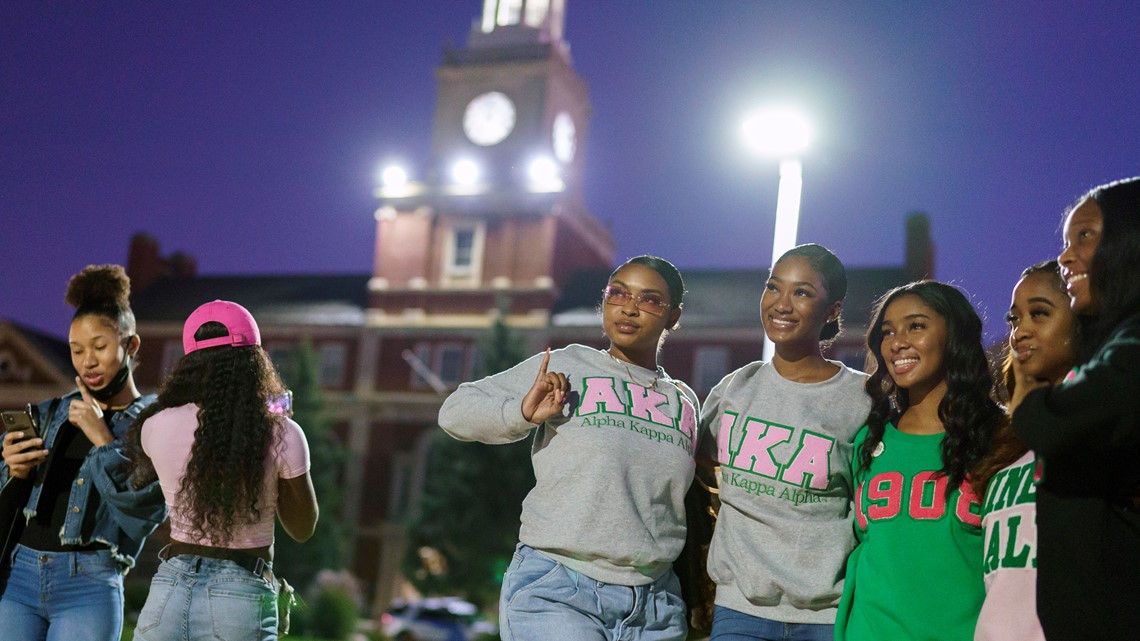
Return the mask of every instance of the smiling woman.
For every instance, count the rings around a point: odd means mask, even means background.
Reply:
[[[983,597],[980,505],[967,480],[967,472],[984,454],[1004,414],[991,397],[992,381],[981,339],[982,322],[966,297],[953,286],[933,281],[922,281],[892,289],[877,302],[867,336],[867,348],[876,363],[866,387],[873,404],[868,423],[855,440],[855,513],[857,546],[848,560],[844,592],[837,619],[836,639],[855,641],[878,639],[938,639],[956,641],[972,639]]]
[[[1014,431],[1044,462],[1044,473],[1037,487],[1037,608],[1047,639],[1134,639],[1140,623],[1140,611],[1133,606],[1140,600],[1140,395],[1140,274],[1136,268],[1140,261],[1140,176],[1097,187],[1083,196],[1065,215],[1062,251],[1058,258],[1079,328],[1075,372],[1059,384],[1032,391],[1017,406],[1012,423]]]
[[[42,438],[26,438],[20,433],[5,434],[0,479],[7,491],[22,484],[30,485],[24,512],[29,516],[13,550],[5,550],[4,561],[11,561],[11,573],[0,601],[0,617],[10,638],[32,641],[46,638],[48,632],[83,641],[118,641],[123,622],[123,575],[132,565],[146,538],[165,517],[165,506],[157,482],[132,491],[119,481],[125,478],[127,460],[121,451],[128,426],[156,397],[140,395],[133,380],[133,365],[140,343],[129,301],[129,279],[118,265],[89,266],[69,281],[66,302],[77,309],[68,335],[77,389],[61,398],[42,402],[35,408]],[[46,582],[52,585],[51,592],[40,589]]]
[[[789,250],[778,259],[766,283],[760,304],[765,332],[776,348],[771,362],[755,361],[729,374],[710,391],[701,415],[701,464],[721,468],[720,510],[710,549],[708,572],[717,585],[711,641],[784,639],[785,628],[796,639],[832,639],[836,610],[842,590],[844,563],[854,541],[850,518],[852,440],[866,420],[871,400],[864,390],[866,375],[824,357],[821,347],[840,333],[840,314],[847,287],[846,269],[829,249],[809,243]]]
[[[603,351],[576,344],[538,354],[508,370],[461,386],[445,400],[439,414],[439,425],[455,438],[494,444],[518,441],[534,433],[532,455],[536,484],[523,503],[519,544],[504,577],[500,605],[500,632],[504,641],[535,639],[558,641],[617,636],[622,631],[644,641],[679,641],[687,637],[686,609],[672,565],[686,542],[685,496],[693,480],[697,400],[689,386],[670,377],[656,362],[665,333],[677,328],[683,305],[684,285],[680,274],[668,260],[641,255],[620,266],[609,278],[598,306],[609,347]]]

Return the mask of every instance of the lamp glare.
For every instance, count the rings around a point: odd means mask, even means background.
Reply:
[[[479,169],[475,162],[469,159],[465,159],[456,162],[452,171],[452,176],[456,183],[463,185],[473,185],[479,179]]]
[[[532,182],[544,184],[553,182],[559,178],[559,169],[557,163],[552,159],[548,157],[540,157],[533,160],[529,167],[529,175]]]
[[[395,165],[384,168],[381,174],[382,186],[389,188],[398,188],[406,186],[408,181],[408,176],[406,171],[402,167]]]
[[[779,107],[761,110],[743,122],[743,131],[747,144],[759,153],[780,157],[796,156],[805,151],[812,138],[811,125],[803,115],[791,109]]]

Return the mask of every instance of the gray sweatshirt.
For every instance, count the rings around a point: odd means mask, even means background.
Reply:
[[[853,549],[851,460],[853,439],[869,413],[871,401],[864,391],[866,375],[835,362],[841,370],[830,379],[817,383],[798,383],[782,378],[771,364],[756,361],[726,376],[708,395],[701,417],[701,451],[716,459],[721,466],[720,499],[722,503],[708,557],[708,572],[717,585],[715,604],[745,613],[785,623],[834,623],[848,554]]]
[[[683,547],[686,532],[684,498],[693,478],[697,401],[691,389],[659,370],[655,372],[618,361],[601,350],[574,344],[551,352],[548,372],[564,372],[571,385],[571,394],[563,415],[536,427],[522,418],[521,401],[535,381],[543,355],[539,354],[510,369],[478,381],[463,384],[445,400],[439,415],[439,425],[455,438],[494,444],[518,441],[537,427],[531,450],[536,484],[522,504],[520,542],[541,551],[569,568],[602,582],[624,585],[645,585],[665,574]]]

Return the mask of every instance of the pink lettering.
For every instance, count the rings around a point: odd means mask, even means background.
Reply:
[[[912,482],[909,500],[909,509],[911,517],[917,520],[939,520],[945,513],[945,490],[948,480],[946,476],[934,471],[926,471],[916,474]]]
[[[866,484],[860,484],[855,494],[855,514],[858,525],[861,530],[866,531],[868,526],[868,520],[863,509],[863,494]]]
[[[981,527],[981,508],[980,503],[971,486],[967,477],[962,483],[959,489],[960,493],[957,500],[955,512],[957,518],[967,525],[975,527]]]
[[[627,388],[631,402],[630,415],[637,418],[646,419],[656,424],[672,426],[674,422],[667,414],[660,409],[660,405],[668,403],[668,399],[664,394],[633,384],[627,384]]]
[[[822,490],[828,488],[830,473],[829,456],[833,446],[833,441],[815,434],[803,432],[799,449],[782,474],[782,480],[791,484],[801,487],[809,487]]]
[[[586,378],[578,412],[580,416],[588,415],[603,411],[614,413],[624,413],[625,407],[613,386],[613,379],[602,377]]]
[[[876,503],[867,507],[867,517],[871,520],[889,519],[898,516],[901,509],[904,480],[901,472],[891,471],[878,474],[868,483],[867,500]]]
[[[744,434],[740,449],[733,460],[733,466],[751,471],[770,478],[776,478],[779,472],[779,468],[772,456],[771,449],[781,443],[790,440],[791,430],[782,426],[768,424],[749,418],[744,425]]]

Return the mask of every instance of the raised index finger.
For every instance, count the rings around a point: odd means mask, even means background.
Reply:
[[[546,374],[550,358],[550,348],[548,347],[545,352],[544,357],[542,360],[538,374],[535,381],[541,380]]]
[[[75,381],[80,392],[84,402],[90,404],[96,404],[90,393],[87,387],[79,376],[75,376]]]

